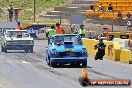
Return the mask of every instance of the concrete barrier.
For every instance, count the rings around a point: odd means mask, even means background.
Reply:
[[[112,61],[113,55],[113,50],[114,52],[113,47],[113,43],[110,41],[106,41],[105,44],[106,44],[105,53],[105,58],[107,59],[111,59]],[[111,50],[109,49],[111,46]]]
[[[108,59],[118,61],[120,60],[120,46],[118,42],[115,42],[115,43],[111,41],[104,41],[105,45],[106,43],[106,47],[105,52],[106,50],[105,54],[105,58]],[[82,38],[83,43],[86,47],[88,52],[88,54],[95,56],[96,55],[96,51],[98,51],[94,49],[94,46],[100,41],[93,39]]]
[[[131,60],[131,51],[126,49],[122,49],[121,52],[120,57],[120,61],[124,63],[129,63]]]
[[[105,58],[108,59],[118,61],[120,60],[120,46],[118,42],[115,42],[115,43],[111,41],[105,41],[106,46],[105,51]]]
[[[115,58],[112,59],[116,61],[120,61],[120,59],[121,49],[116,49],[115,52],[115,56],[114,54]]]
[[[116,61],[120,61],[120,50],[121,52],[120,44],[118,42],[114,42],[113,45],[113,56],[112,60]]]
[[[107,59],[114,60],[115,61],[119,61],[125,63],[131,63],[132,62],[131,57],[131,50],[125,49],[121,49],[119,42],[105,41],[104,42],[106,45],[105,52],[105,56],[103,56]],[[98,40],[92,39],[82,38],[83,43],[86,47],[88,51],[88,54],[95,56],[96,52],[96,50],[94,48],[94,44],[95,46],[98,42]]]
[[[82,38],[83,43],[85,46],[88,52],[88,54],[93,55],[97,54],[96,53],[96,49],[95,51],[94,47],[98,42],[98,40],[92,39]]]

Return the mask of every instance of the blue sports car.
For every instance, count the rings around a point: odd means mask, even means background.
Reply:
[[[49,66],[54,67],[58,66],[58,65],[60,66],[68,64],[76,66],[80,66],[80,65],[84,67],[88,66],[87,65],[87,57],[88,59],[87,51],[85,47],[82,42],[81,36],[78,34],[59,34],[52,36],[49,41],[50,41],[47,48],[46,49],[46,60]]]

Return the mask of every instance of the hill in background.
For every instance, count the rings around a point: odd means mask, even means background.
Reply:
[[[8,16],[7,12],[7,8],[10,6],[8,5],[12,5],[15,9],[15,7],[18,8],[22,9],[21,13],[20,14],[20,19],[23,20],[33,20],[33,19],[32,15],[33,17],[34,4],[34,0],[0,0],[0,9],[1,7],[3,11],[2,12],[4,13],[0,14],[0,20],[2,21],[7,20],[7,14]],[[42,12],[40,11],[44,11],[49,9],[50,8],[54,8],[52,7],[57,6],[65,3],[67,0],[35,0],[36,2],[36,15],[40,13]]]

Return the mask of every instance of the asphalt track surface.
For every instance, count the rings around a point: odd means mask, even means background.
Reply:
[[[47,44],[47,41],[43,40],[36,40],[35,42],[34,53],[26,53],[23,51],[11,51],[7,53],[4,53],[0,52],[0,88],[84,88],[79,84],[78,79],[80,75],[81,77],[81,68],[71,68],[67,67],[63,68],[53,68],[48,66],[45,60],[45,48]],[[86,69],[89,73],[89,78],[92,79],[128,79],[132,80],[132,65],[130,64],[126,64],[109,60],[106,60],[106,59],[102,61],[98,60],[99,61],[95,61],[92,56],[89,56],[88,61],[88,65]],[[85,88],[132,88],[131,86],[127,87],[126,86],[122,87],[121,86],[117,87],[113,86],[109,87],[105,86],[104,87],[100,86],[88,86]]]

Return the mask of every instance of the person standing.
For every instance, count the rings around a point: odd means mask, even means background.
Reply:
[[[23,29],[20,22],[17,22],[16,30],[22,30]]]
[[[99,10],[97,11],[103,11],[103,9],[102,2],[99,6]]]
[[[77,34],[77,31],[76,26],[77,25],[73,24],[69,27],[71,27],[71,33],[73,34]]]
[[[11,4],[8,9],[9,17],[9,21],[12,22],[13,14],[13,8]]]
[[[59,25],[61,24],[57,23],[56,24],[56,34],[64,34],[65,32],[63,27]]]
[[[90,10],[94,11],[94,5],[92,4],[89,6]]]
[[[97,54],[96,52],[95,60],[99,59],[102,60],[103,60],[103,56],[105,55],[105,50],[106,44],[103,43],[103,39],[99,39],[99,43],[94,46],[96,50],[97,48],[98,50]]]
[[[46,37],[48,38],[48,45],[50,42],[50,38],[54,35],[56,34],[55,27],[53,26],[52,25],[50,30],[49,28],[46,33]]]
[[[123,17],[121,12],[119,11],[117,15],[118,25],[120,25]]]
[[[107,9],[109,11],[113,11],[113,8],[111,4],[110,3]]]
[[[18,19],[19,9],[17,8],[14,9],[15,19],[17,23]]]
[[[126,22],[131,21],[132,17],[130,13],[128,12],[126,16],[126,21],[128,21]]]
[[[79,33],[82,38],[85,37],[86,31],[84,28],[84,25],[80,25]]]

